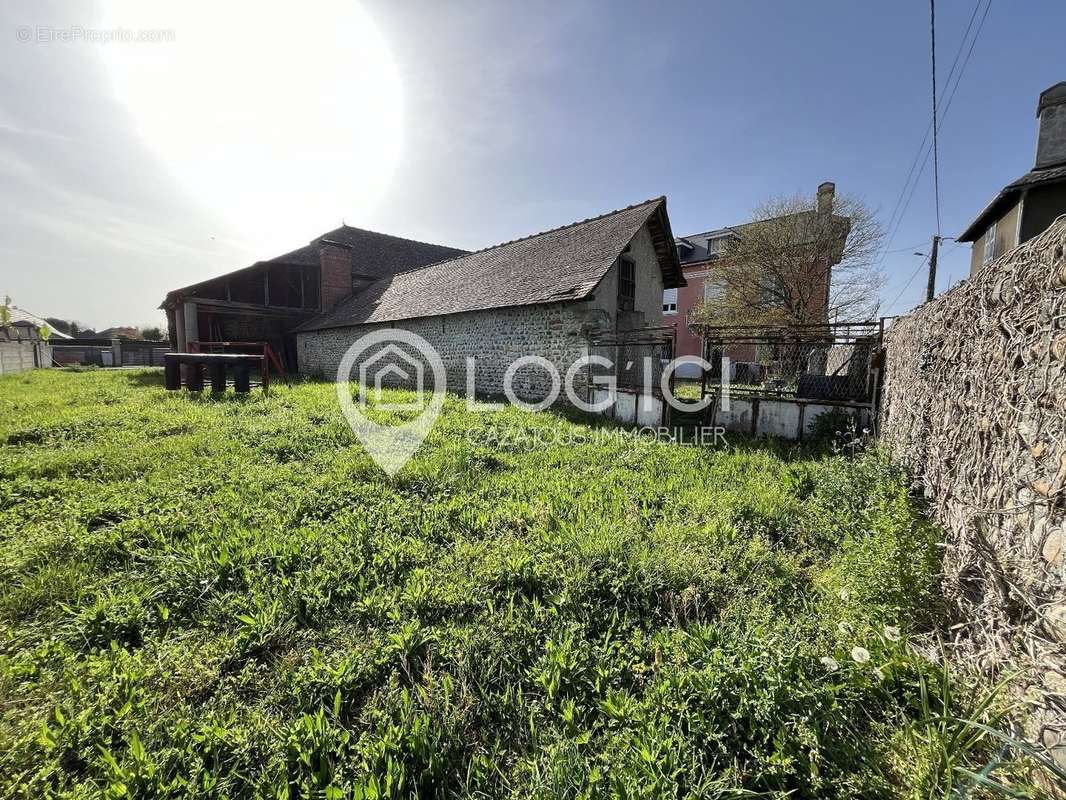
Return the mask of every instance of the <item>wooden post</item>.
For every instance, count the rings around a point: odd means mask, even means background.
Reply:
[[[198,392],[203,390],[203,365],[199,364],[186,364],[186,387],[188,391],[193,391]]]
[[[932,247],[929,259],[928,279],[927,283],[926,302],[931,301],[935,295],[935,286],[940,236],[934,235],[932,239]]]
[[[224,393],[226,388],[226,373],[225,364],[221,363],[212,363],[209,367],[210,380],[211,384],[211,391],[214,393]]]
[[[246,394],[250,392],[250,378],[249,374],[250,370],[249,365],[245,363],[238,363],[234,365],[234,388],[237,393]]]
[[[166,390],[179,390],[181,386],[181,373],[180,366],[176,358],[169,357],[165,357],[164,372]]]

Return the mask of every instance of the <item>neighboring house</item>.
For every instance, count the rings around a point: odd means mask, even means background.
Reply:
[[[366,333],[383,328],[402,328],[421,335],[438,350],[447,372],[448,386],[457,392],[466,389],[466,358],[476,358],[474,389],[481,395],[502,395],[506,370],[520,356],[546,357],[564,377],[570,366],[588,352],[589,338],[597,332],[662,324],[662,290],[684,286],[663,197],[634,206],[414,270],[398,272],[361,287],[347,299],[300,326],[297,334],[300,372],[333,378],[345,351]],[[551,392],[549,373],[540,367],[522,368],[514,387],[517,397],[539,403]]]
[[[25,332],[29,329],[39,330],[45,327],[49,332],[49,339],[69,339],[71,337],[58,331],[43,318],[29,312],[16,306],[12,305],[8,307],[12,324],[17,326]]]
[[[296,369],[295,326],[328,309],[354,292],[388,275],[463,254],[463,250],[406,239],[343,225],[317,238],[304,247],[248,267],[169,292],[160,307],[166,311],[171,345],[180,351],[187,351],[189,342],[268,342],[290,371]]]
[[[1038,132],[1035,164],[1033,169],[1004,188],[958,238],[958,242],[972,242],[970,274],[1017,246],[1045,231],[1057,217],[1066,213],[1066,81],[1055,84],[1040,94],[1037,108]]]
[[[115,338],[133,340],[139,340],[144,339],[137,327],[119,326],[105,329],[97,332],[94,338],[109,339]]]
[[[9,320],[8,325],[0,325],[0,374],[13,374],[31,369],[51,366],[52,358],[51,339],[68,339],[66,335],[57,332],[43,319],[15,306],[8,306]],[[41,335],[44,329],[48,330],[47,339]]]
[[[702,356],[702,339],[689,325],[691,312],[703,302],[720,296],[729,289],[718,274],[730,240],[763,223],[757,221],[680,237],[675,241],[686,284],[683,288],[665,290],[663,298],[663,313],[666,323],[675,320],[677,324],[677,355]],[[811,279],[817,281],[817,286],[809,287],[803,294],[808,298],[807,319],[825,320],[827,314],[832,266],[840,261],[837,255],[835,262],[832,258],[822,269],[810,270]],[[828,214],[832,212],[836,184],[824,181],[818,188],[815,210],[802,213]],[[684,377],[696,377],[699,368],[682,366],[677,373]],[[841,247],[851,224],[846,218],[840,217]],[[796,214],[796,223],[802,225],[802,214]]]

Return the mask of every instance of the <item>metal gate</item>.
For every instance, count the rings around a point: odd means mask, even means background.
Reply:
[[[615,401],[601,413],[623,423],[649,427],[657,427],[669,424],[670,408],[663,395],[662,382],[664,370],[674,357],[676,329],[671,325],[602,332],[595,333],[588,341],[588,354],[608,363],[589,363],[586,368],[586,398],[589,403],[607,402],[609,394],[608,386],[613,382],[615,389]],[[674,378],[670,374],[667,384],[672,387]]]

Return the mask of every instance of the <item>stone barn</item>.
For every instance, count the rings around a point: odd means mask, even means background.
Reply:
[[[420,268],[392,274],[372,283],[297,328],[298,363],[302,374],[334,379],[344,351],[366,333],[384,328],[401,328],[419,334],[438,350],[445,367],[449,391],[464,392],[467,386],[467,358],[476,358],[473,386],[480,396],[501,396],[505,371],[515,359],[529,355],[547,358],[561,374],[588,351],[590,337],[598,333],[662,325],[662,289],[684,285],[663,197],[610,213]],[[551,392],[549,372],[533,365],[521,368],[513,385],[517,396],[535,403]]]

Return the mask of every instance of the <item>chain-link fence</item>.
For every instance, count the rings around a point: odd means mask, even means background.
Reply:
[[[702,326],[698,329],[704,340],[703,356],[710,365],[703,376],[703,393],[712,392],[727,385],[731,393],[799,399],[866,402],[871,399],[876,375],[871,367],[881,344],[882,329],[879,322],[861,322],[809,325],[772,329],[737,326]]]

